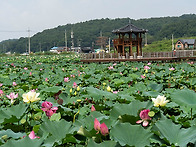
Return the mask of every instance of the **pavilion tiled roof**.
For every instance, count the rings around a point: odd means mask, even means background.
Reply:
[[[138,28],[132,24],[129,24],[121,28],[113,30],[112,33],[117,33],[115,34],[124,33],[143,33],[147,32],[147,30]]]

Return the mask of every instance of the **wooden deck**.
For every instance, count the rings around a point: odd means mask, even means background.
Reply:
[[[123,62],[127,61],[132,62],[151,62],[155,61],[170,62],[178,62],[184,60],[196,60],[196,50],[191,50],[193,51],[178,51],[174,53],[175,52],[158,52],[148,53],[144,53],[143,56],[129,56],[127,53],[126,56],[121,56],[120,54],[110,53],[102,53],[98,54],[94,53],[85,54],[81,54],[81,62],[87,63],[96,62]]]
[[[157,57],[159,58],[154,57],[152,58],[148,58],[132,59],[124,59],[112,58],[96,59],[81,59],[81,62],[87,63],[96,62],[123,62],[127,61],[134,62],[147,62],[156,61],[171,62],[178,62],[184,60],[194,60],[195,62],[196,58],[196,57]]]

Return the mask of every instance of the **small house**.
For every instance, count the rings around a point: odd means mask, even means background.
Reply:
[[[50,51],[51,52],[59,53],[67,51],[69,51],[69,48],[63,47],[52,47]]]
[[[196,48],[196,39],[180,39],[176,42],[175,47],[175,49],[178,50],[191,50],[195,48]]]

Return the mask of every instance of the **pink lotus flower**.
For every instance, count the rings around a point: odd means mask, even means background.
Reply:
[[[105,135],[109,134],[108,127],[104,124],[106,123],[102,123],[100,126],[100,130],[102,135],[107,136]]]
[[[151,68],[148,66],[144,66],[144,70],[146,70],[147,68],[147,70]]]
[[[92,105],[91,108],[91,112],[96,111],[95,107]]]
[[[48,78],[45,78],[46,83],[48,80],[49,82]]]
[[[145,79],[146,76],[142,75],[141,74],[141,78],[144,79]]]
[[[69,77],[65,77],[64,80],[64,82],[69,82],[69,80],[70,82]]]
[[[36,92],[37,89],[32,89],[31,92]]]
[[[1,84],[0,82],[0,87],[3,86],[2,82]]]
[[[17,85],[16,82],[13,82],[13,86],[16,86]]]
[[[171,71],[174,71],[176,69],[172,67],[168,69]]]
[[[148,116],[148,114],[150,111],[149,109],[145,109],[140,112],[140,118],[141,118],[141,120],[139,120],[136,122],[138,124],[142,123],[143,126],[147,126],[149,123],[148,120],[151,120],[151,118]],[[143,123],[142,123],[143,122]]]
[[[120,91],[113,91],[114,94],[116,94]]]
[[[55,112],[56,114],[56,110],[58,110],[58,107],[51,107],[54,105],[50,102],[46,101],[42,103],[42,107],[41,110],[43,110],[46,114],[46,116],[48,116],[49,119]]]
[[[2,95],[4,93],[1,89],[0,91],[0,95]]]
[[[151,65],[150,61],[147,65]]]
[[[99,131],[95,134],[98,134],[99,133],[100,129],[100,122],[96,119],[98,118],[95,118],[94,123],[94,129],[97,131]]]
[[[113,69],[113,66],[109,66],[108,68],[109,70]]]
[[[189,64],[194,64],[194,62],[192,61],[190,62],[186,62]]]
[[[14,66],[14,63],[11,63],[11,66]]]
[[[96,133],[97,135],[100,131],[102,135],[107,136],[105,135],[109,134],[108,128],[105,124],[105,123],[100,124],[100,122],[96,119],[98,118],[95,118],[94,123],[94,129],[99,132]]]
[[[28,70],[28,68],[26,67],[24,67],[24,70]]]
[[[76,82],[73,83],[73,88],[76,88],[77,86]]]
[[[36,136],[34,131],[30,131],[32,132],[28,135],[30,139],[41,138],[38,136]]]
[[[75,78],[75,75],[71,75],[69,76]]]
[[[30,72],[29,74],[31,77],[32,73],[32,72]]]
[[[7,94],[6,97],[9,99],[11,99],[11,104],[14,103],[14,99],[18,97],[18,93],[16,94],[11,92],[8,96]]]

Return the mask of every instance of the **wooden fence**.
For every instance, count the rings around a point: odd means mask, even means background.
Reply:
[[[174,57],[195,57],[196,55],[196,50],[180,50],[182,51],[165,52],[151,52],[143,53],[142,56],[136,56],[136,53],[133,54],[133,56],[129,56],[128,52],[127,54],[126,52],[125,56],[121,56],[123,55],[119,53],[103,53],[105,52],[99,53],[81,53],[80,56],[81,60],[86,60],[93,59],[91,60],[95,59],[93,60],[100,59],[133,59],[150,58],[160,58],[158,57],[162,58],[167,57],[167,58]]]

